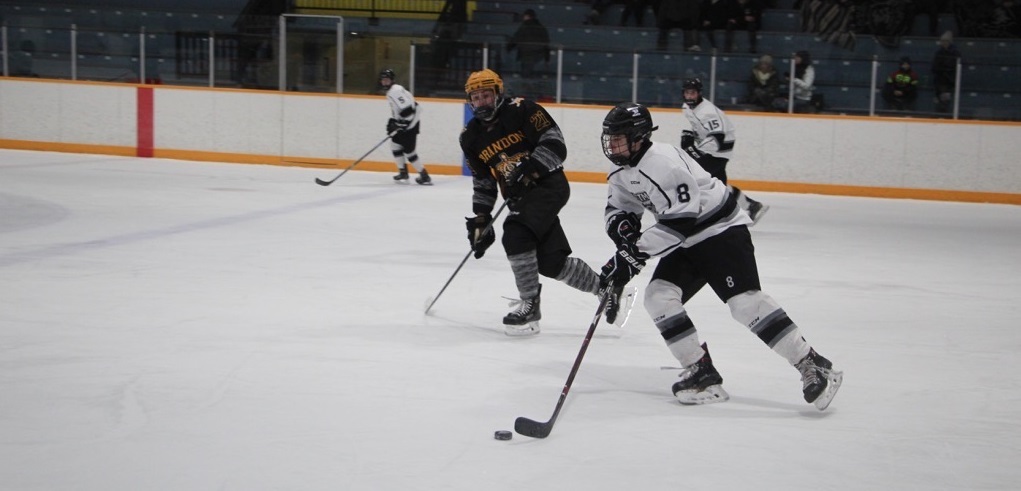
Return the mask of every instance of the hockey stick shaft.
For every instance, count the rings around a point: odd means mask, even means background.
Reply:
[[[516,418],[514,428],[517,433],[534,438],[545,438],[549,435],[562,408],[569,392],[599,321],[605,309],[612,292],[612,283],[604,289],[600,302],[566,382],[550,419],[544,423],[521,417]]]
[[[430,303],[425,310],[426,315],[429,311],[446,289],[462,268],[474,251],[473,247],[467,253],[453,273]],[[507,201],[504,201],[494,215],[487,226],[479,236],[483,235],[489,231],[494,225],[497,219],[507,205]]]
[[[388,134],[385,138],[378,143],[367,152],[356,160],[336,176],[328,181],[318,178],[314,179],[316,183],[322,186],[328,186],[337,180],[347,172],[357,165],[359,163],[388,140],[394,136],[394,134]]]

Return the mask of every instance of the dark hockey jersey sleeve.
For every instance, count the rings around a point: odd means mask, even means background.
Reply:
[[[459,140],[460,145],[468,166],[472,174],[473,186],[472,207],[475,214],[486,214],[491,213],[495,205],[498,192],[498,184],[490,166],[476,157],[478,153],[473,147],[472,142],[476,141],[481,128],[476,120],[472,120],[462,131]]]

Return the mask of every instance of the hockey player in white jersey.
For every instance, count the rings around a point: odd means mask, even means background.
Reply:
[[[699,78],[688,78],[683,83],[683,112],[693,129],[682,131],[681,148],[688,152],[700,165],[714,177],[727,184],[726,166],[731,157],[736,140],[735,128],[723,111],[702,96],[703,85]],[[757,223],[768,210],[769,206],[752,199],[736,187],[728,185],[738,198],[739,205],[747,211],[753,222]]]
[[[608,196],[605,211],[606,230],[619,249],[601,270],[602,284],[625,285],[652,258],[660,258],[644,295],[644,304],[671,352],[685,369],[671,390],[682,404],[701,404],[727,401],[729,396],[722,386],[722,380],[686,311],[685,303],[707,283],[729,308],[734,319],[744,325],[763,342],[799,370],[803,383],[803,398],[823,411],[830,403],[842,380],[842,373],[833,370],[831,362],[816,352],[778,303],[761,290],[752,240],[747,226],[753,221],[738,205],[735,193],[719,180],[711,176],[688,153],[674,146],[649,140],[654,128],[650,112],[641,104],[623,103],[612,109],[604,119],[601,141],[604,154],[617,168],[608,175]],[[648,209],[657,222],[641,232],[641,215]]]
[[[419,160],[416,150],[417,138],[419,131],[419,106],[410,92],[395,82],[396,76],[393,70],[386,69],[380,72],[379,81],[382,88],[386,90],[386,94],[392,114],[387,124],[387,133],[393,135],[391,141],[391,149],[399,173],[393,177],[397,183],[408,183],[409,175],[407,169],[407,164],[411,164],[420,174],[415,180],[419,185],[431,185],[432,181],[424,165]]]

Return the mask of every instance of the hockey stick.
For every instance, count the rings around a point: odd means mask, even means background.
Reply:
[[[558,416],[565,402],[568,393],[582,361],[600,318],[604,312],[612,291],[612,283],[604,289],[598,307],[563,389],[558,402],[549,421],[545,422],[539,422],[523,417],[518,417],[515,421],[514,429],[518,434],[534,438],[545,438],[549,435]]]
[[[453,273],[440,290],[427,306],[424,313],[428,314],[429,311],[446,289],[474,251],[473,247],[465,256]],[[507,201],[504,201],[492,218],[487,226],[480,235],[485,235],[494,225],[497,219],[507,205]]]
[[[389,134],[371,149],[351,164],[336,176],[328,181],[319,178],[315,178],[316,183],[322,186],[328,186],[337,180],[354,167],[384,143],[395,135],[395,134]]]

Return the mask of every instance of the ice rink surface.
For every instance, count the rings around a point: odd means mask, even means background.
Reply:
[[[7,490],[739,490],[1008,490],[1021,484],[1021,208],[1010,206],[751,192],[773,208],[753,231],[764,289],[782,305],[816,349],[844,371],[844,386],[825,413],[802,401],[798,372],[730,317],[729,310],[706,288],[688,306],[733,399],[723,404],[681,407],[670,393],[677,366],[640,302],[625,329],[600,324],[550,438],[494,441],[493,431],[511,428],[519,415],[545,422],[551,414],[597,305],[596,298],[544,278],[542,334],[530,339],[508,339],[499,323],[516,288],[499,243],[481,260],[470,259],[427,315],[422,313],[468,251],[464,218],[470,211],[470,178],[435,175],[435,187],[395,185],[387,173],[351,171],[328,188],[313,184],[313,177],[331,178],[340,171],[0,150],[0,488]],[[613,250],[601,227],[606,186],[576,183],[562,219],[577,256],[598,268]],[[644,289],[651,266],[631,283]]]

